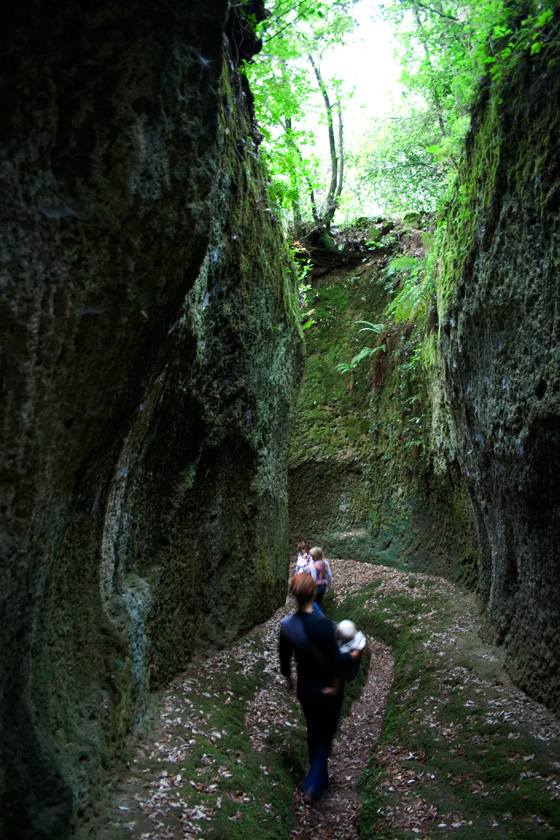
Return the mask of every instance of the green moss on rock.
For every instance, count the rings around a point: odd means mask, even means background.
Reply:
[[[290,458],[290,535],[293,543],[305,536],[324,546],[327,554],[421,570],[442,571],[455,579],[471,576],[473,560],[471,524],[463,515],[465,499],[464,490],[449,452],[433,434],[434,406],[439,391],[433,370],[425,370],[420,363],[419,349],[424,329],[407,323],[398,327],[387,325],[384,332],[359,331],[362,321],[377,324],[386,320],[386,307],[394,290],[385,273],[388,256],[382,255],[354,271],[329,273],[317,285],[310,303],[315,324],[307,333],[307,358]],[[386,347],[358,364],[354,372],[339,373],[336,366],[353,358],[363,346],[377,347],[382,344]]]
[[[559,97],[560,21],[557,8],[545,17],[538,3],[513,5],[512,31],[524,33],[492,79],[487,79],[481,89],[455,196],[447,217],[447,238],[442,269],[441,342],[445,363],[447,400],[453,416],[458,461],[467,486],[476,532],[478,590],[491,640],[503,644],[507,667],[523,687],[558,710],[560,692],[557,636],[560,606],[557,548],[560,535],[558,475],[560,471],[558,333],[559,258],[557,245],[560,221],[558,201],[560,124],[555,103]]]
[[[193,1],[174,11],[163,4],[126,5],[103,0],[93,13],[83,7],[38,5],[31,17],[10,1],[0,11],[7,67],[14,68],[3,116],[10,127],[0,154],[7,178],[2,215],[10,274],[1,290],[0,306],[9,346],[2,374],[11,398],[0,401],[5,443],[2,554],[4,635],[0,653],[0,835],[12,838],[67,837],[75,820],[84,817],[132,725],[143,713],[150,690],[181,669],[198,649],[221,645],[268,616],[284,599],[288,558],[286,464],[302,362],[301,328],[295,315],[296,275],[279,225],[270,211],[246,82],[235,71],[236,43],[227,50],[225,3]],[[239,31],[247,48],[247,27],[235,28],[236,7],[227,21],[231,38]]]

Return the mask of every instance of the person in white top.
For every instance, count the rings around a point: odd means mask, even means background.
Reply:
[[[311,574],[314,581],[316,578],[316,570],[311,556],[309,552],[312,544],[307,540],[298,543],[298,554],[295,572],[296,575],[305,572]]]

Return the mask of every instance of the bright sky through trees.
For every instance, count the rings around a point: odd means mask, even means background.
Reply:
[[[356,26],[354,32],[347,36],[347,41],[323,57],[324,78],[335,77],[342,81],[345,95],[343,102],[343,116],[346,151],[351,154],[359,149],[366,134],[371,131],[376,121],[392,113],[400,103],[401,89],[399,81],[401,69],[394,57],[396,46],[391,25],[379,15],[378,4],[369,0],[358,0],[353,9]],[[374,215],[382,209],[371,195],[361,197],[362,206],[358,206],[346,191],[339,214],[338,221],[350,221],[349,217],[357,214]],[[318,148],[324,154],[325,139],[318,136]]]
[[[271,208],[296,238],[349,222],[359,216],[397,215],[411,209],[434,213],[452,189],[469,121],[469,110],[483,74],[497,79],[516,50],[527,49],[531,57],[547,47],[545,28],[553,13],[544,0],[534,3],[529,14],[507,0],[431,0],[430,4],[414,0],[266,0],[270,15],[260,28],[264,48],[246,68],[255,100],[256,117],[262,134],[261,155],[270,175]]]
[[[377,5],[369,0],[359,0],[352,10],[356,20],[356,29],[348,38],[348,43],[341,45],[334,51],[325,57],[323,63],[326,76],[335,76],[342,79],[347,90],[355,89],[355,95],[344,102],[345,126],[355,132],[358,127],[355,123],[363,121],[364,113],[368,117],[380,116],[390,111],[392,106],[392,97],[401,95],[399,81],[400,69],[394,59],[395,43],[391,26],[377,14]]]
[[[358,0],[353,9],[356,25],[355,31],[347,37],[347,44],[342,44],[323,58],[325,77],[336,77],[342,80],[345,96],[343,100],[343,117],[346,148],[350,154],[359,148],[365,134],[371,129],[373,122],[391,113],[400,96],[400,87],[399,83],[400,69],[394,58],[395,44],[391,26],[378,15],[377,4],[368,0]],[[358,208],[352,203],[348,209],[350,216],[358,214],[376,214],[380,209],[375,201],[369,200],[364,208]],[[338,221],[346,220],[345,203],[343,199]],[[322,149],[324,142],[319,136],[318,148]]]

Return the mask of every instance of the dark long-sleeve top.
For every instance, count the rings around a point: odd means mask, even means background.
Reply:
[[[335,676],[343,676],[353,659],[349,653],[341,653],[336,640],[332,622],[327,618],[316,613],[298,612],[281,622],[279,646],[280,668],[282,675],[291,677],[291,667],[292,653],[296,656],[298,671],[298,679],[317,683],[324,687],[331,685]]]

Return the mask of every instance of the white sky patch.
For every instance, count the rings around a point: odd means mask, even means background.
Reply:
[[[343,91],[354,94],[342,97],[342,111],[344,130],[344,144],[346,154],[360,150],[366,137],[379,127],[381,120],[395,112],[401,105],[400,67],[394,56],[396,45],[391,26],[379,16],[377,3],[366,0],[358,0],[354,7],[354,14],[357,24],[353,33],[349,35],[346,44],[338,46],[321,58],[321,71],[333,103],[336,97],[330,78],[341,79]],[[347,167],[342,203],[337,214],[337,223],[348,223],[352,217],[363,214],[375,215],[380,211],[374,196],[362,194],[361,199],[350,197],[353,192],[350,184],[351,176]],[[316,150],[324,162],[324,178],[328,177],[329,157],[326,129],[319,129],[316,133]],[[317,117],[322,124],[324,118],[323,107],[318,97]]]
[[[360,124],[365,124],[373,117],[378,117],[388,113],[393,109],[393,98],[400,97],[400,86],[399,82],[400,70],[394,59],[395,43],[390,25],[381,19],[377,12],[377,5],[367,0],[361,0],[353,7],[357,24],[355,31],[349,36],[347,44],[341,46],[321,60],[325,79],[334,76],[342,79],[346,90],[355,89],[354,95],[345,99],[343,106],[345,124],[349,130],[352,125],[352,134],[359,132]]]

